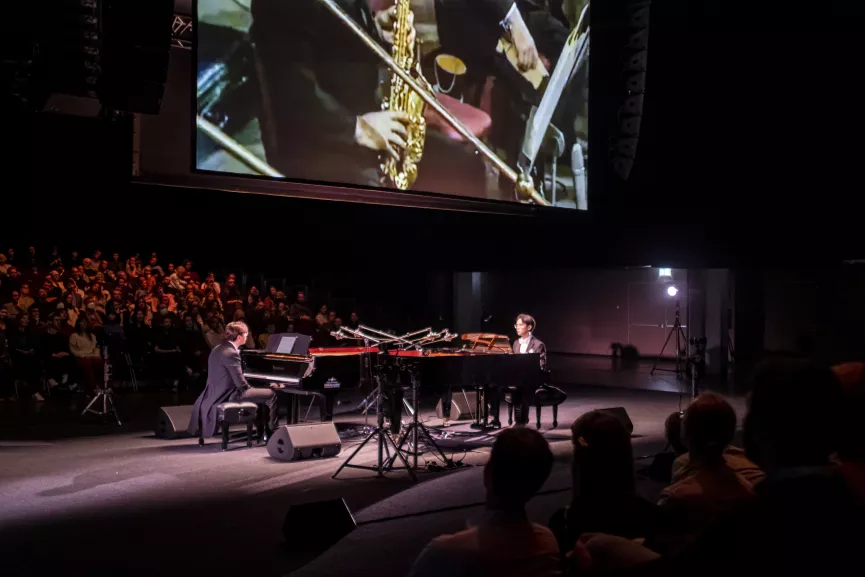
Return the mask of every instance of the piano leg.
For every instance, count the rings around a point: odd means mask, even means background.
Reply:
[[[290,414],[291,424],[299,424],[300,401],[298,395],[292,395],[292,401],[290,407]]]
[[[491,390],[491,394],[490,401],[492,417],[490,424],[491,427],[497,428],[501,428],[500,413],[500,404],[502,392],[499,387],[491,386],[487,388]]]
[[[322,412],[321,417],[322,422],[333,422],[335,400],[336,398],[336,394],[330,393],[325,393],[324,395]]]

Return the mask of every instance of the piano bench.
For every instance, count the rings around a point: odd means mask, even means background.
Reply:
[[[231,425],[241,425],[245,424],[247,433],[246,437],[247,447],[252,447],[252,434],[253,426],[256,422],[258,415],[258,407],[255,403],[247,402],[228,402],[217,405],[217,421],[222,433],[222,450],[226,451],[229,441],[229,431]],[[200,444],[203,444],[203,439],[200,439]]]
[[[548,385],[544,385],[536,390],[528,405],[536,407],[536,425],[539,430],[541,427],[541,416],[543,407],[552,407],[553,417],[553,428],[558,427],[558,406],[564,402],[567,398],[567,394],[560,389]],[[508,419],[509,425],[513,423],[513,418],[514,408],[513,397],[511,393],[505,393],[505,399],[508,404]]]

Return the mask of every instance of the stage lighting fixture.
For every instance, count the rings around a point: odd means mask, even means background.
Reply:
[[[675,286],[671,286],[667,288],[667,294],[671,297],[675,297],[679,291],[678,290]]]
[[[659,277],[660,279],[671,278],[672,276],[672,268],[660,268],[658,269],[659,273]]]

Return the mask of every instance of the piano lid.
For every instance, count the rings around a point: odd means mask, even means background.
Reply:
[[[507,335],[502,335],[490,333],[467,333],[460,336],[461,340],[466,342],[465,348],[472,350],[486,350],[509,353],[512,352],[510,341]]]

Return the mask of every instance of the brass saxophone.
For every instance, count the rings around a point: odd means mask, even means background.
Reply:
[[[418,176],[418,166],[423,154],[426,131],[424,116],[425,103],[421,97],[396,74],[392,74],[389,97],[382,104],[382,109],[403,112],[410,116],[405,139],[406,145],[399,160],[388,157],[381,166],[381,170],[396,189],[405,190],[412,186]],[[392,58],[400,68],[409,73],[432,92],[428,82],[423,78],[420,67],[420,56],[412,40],[414,33],[411,0],[395,0],[396,14],[393,32]]]

